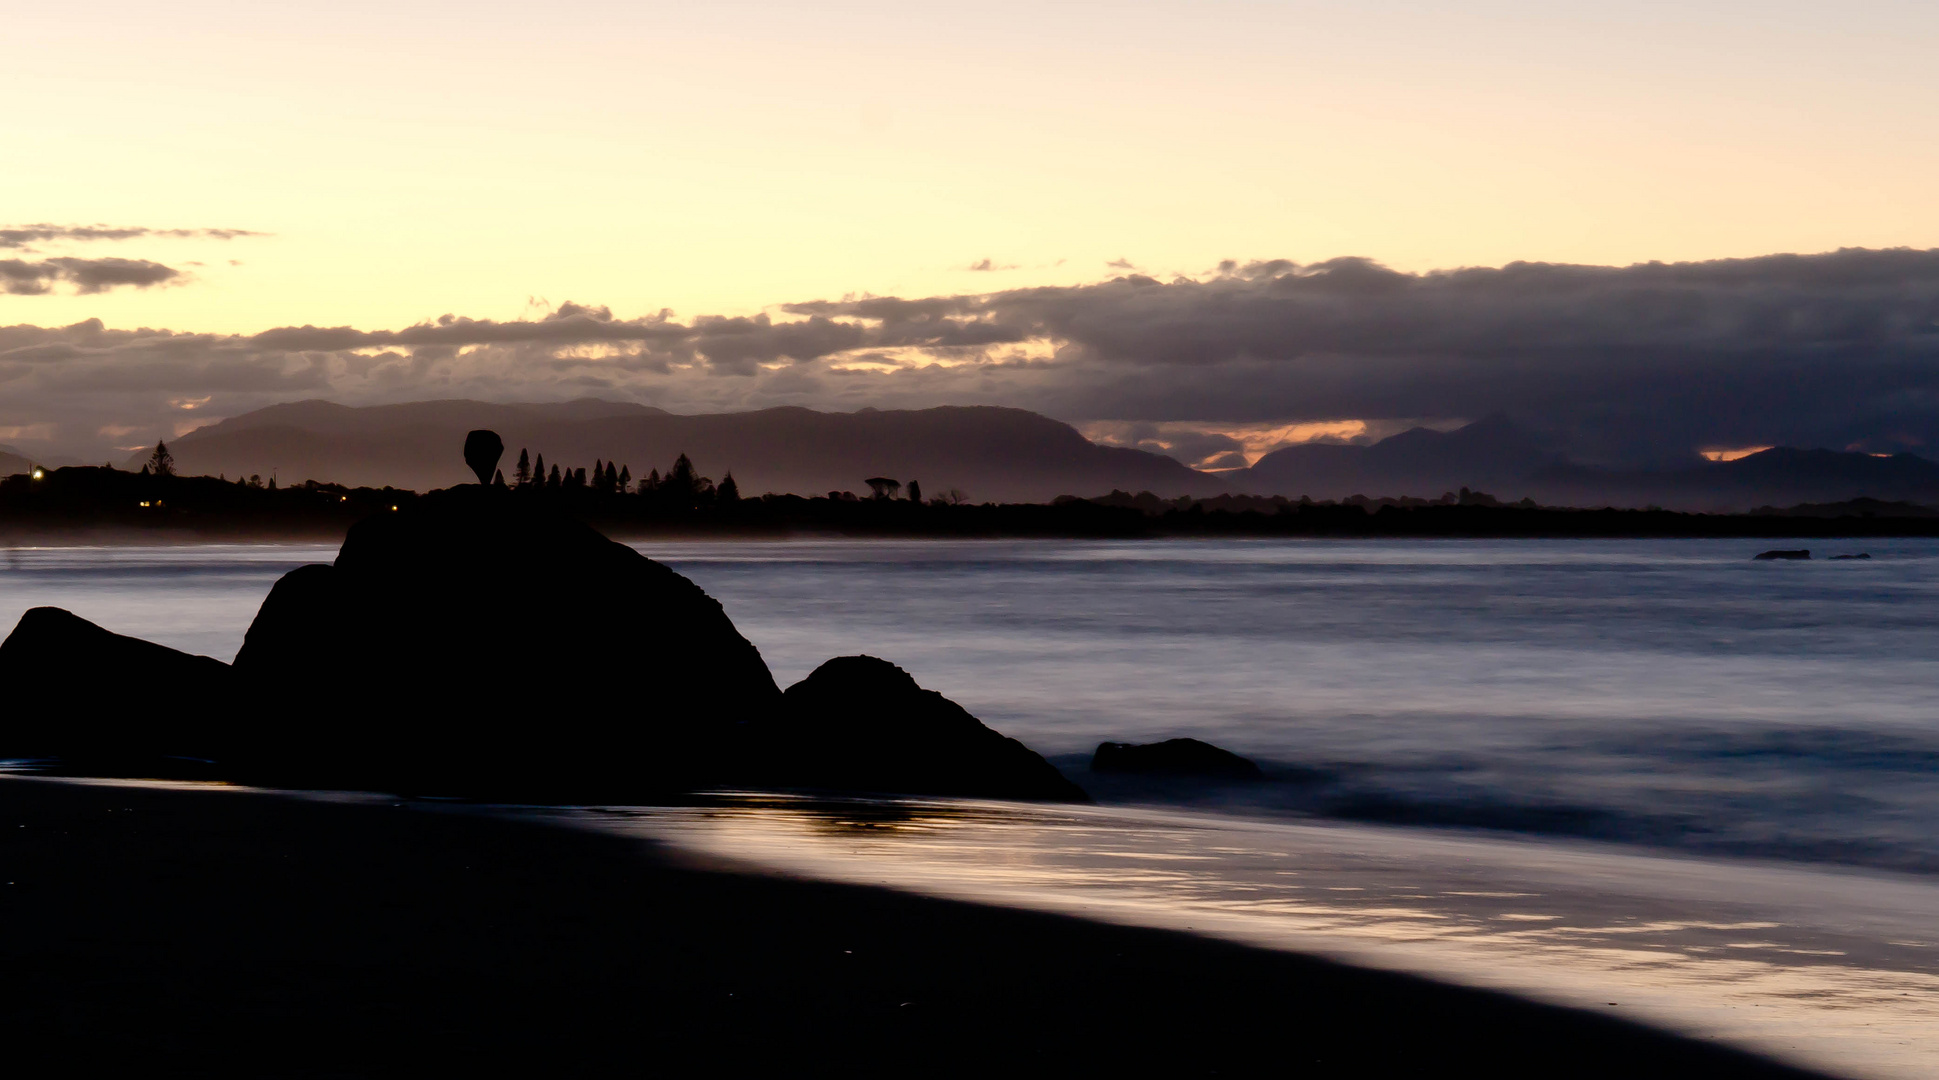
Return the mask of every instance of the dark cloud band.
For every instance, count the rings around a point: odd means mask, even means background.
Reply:
[[[163,229],[98,225],[84,226],[41,223],[15,226],[0,226],[0,249],[21,249],[35,243],[54,241],[118,241],[153,237],[226,240],[243,237],[256,237],[268,234],[248,230],[223,228]]]
[[[1021,406],[1071,420],[1278,422],[1400,418],[1471,418],[1505,412],[1586,460],[1637,463],[1685,458],[1698,447],[1779,444],[1894,450],[1939,445],[1939,251],[1853,251],[1621,268],[1535,264],[1408,275],[1362,259],[1227,264],[1200,278],[1163,281],[1134,273],[1094,284],[935,297],[871,297],[784,305],[775,316],[617,319],[605,307],[565,304],[544,319],[504,321],[449,316],[396,331],[298,325],[241,337],[106,329],[96,322],[66,328],[0,327],[0,427],[57,419],[67,429],[180,422],[167,400],[210,397],[206,410],[222,415],[304,395],[363,403],[447,397],[529,401],[604,395],[691,412],[795,404],[834,409],[988,403]],[[48,281],[32,269],[19,278],[29,290]]]
[[[21,260],[0,260],[0,290],[13,295],[42,295],[52,291],[54,284],[66,283],[82,294],[100,293],[121,286],[145,288],[178,280],[183,276],[179,270],[152,261],[115,258],[87,259],[65,257],[32,262]]]

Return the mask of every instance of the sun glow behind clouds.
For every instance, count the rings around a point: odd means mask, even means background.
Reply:
[[[1754,446],[1725,449],[1708,449],[1700,451],[1701,456],[1712,462],[1731,462],[1774,448],[1769,445]]]

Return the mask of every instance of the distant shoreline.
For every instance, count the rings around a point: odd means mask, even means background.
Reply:
[[[533,500],[586,521],[618,540],[956,539],[1198,539],[1231,538],[1438,539],[1729,539],[1781,541],[1939,537],[1939,509],[1867,499],[1738,513],[1695,513],[1654,509],[1580,509],[1504,503],[1467,489],[1438,498],[1299,500],[1243,496],[1164,500],[1147,492],[1016,504],[858,497],[842,491],[811,497],[777,493],[745,498],[707,486],[696,491],[633,493],[587,486],[509,489],[506,497]],[[416,492],[308,482],[289,486],[78,467],[0,479],[0,547],[234,543],[338,543],[358,520],[406,507],[424,497]]]

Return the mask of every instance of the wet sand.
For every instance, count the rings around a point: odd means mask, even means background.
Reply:
[[[1614,1019],[1317,959],[1179,934],[722,868],[628,837],[452,812],[433,803],[328,803],[232,789],[135,787],[4,777],[0,794],[0,1039],[20,1075],[85,1074],[115,1064],[153,1073],[344,1076],[473,1072],[614,1075],[696,1070],[947,1074],[1071,1070],[1177,1074],[1703,1076],[1803,1076],[1807,1073]]]

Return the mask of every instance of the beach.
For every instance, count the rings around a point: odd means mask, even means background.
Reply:
[[[349,797],[332,801],[233,788],[0,778],[5,1037],[10,1058],[36,1075],[85,1074],[115,1065],[155,1073],[339,1076],[497,1072],[610,1075],[698,1070],[951,1073],[1070,1070],[1190,1074],[1415,1075],[1486,1069],[1491,1075],[1803,1076],[1807,1073],[1622,1021],[1394,974],[1197,937],[733,869],[627,837],[465,812],[452,804]]]

